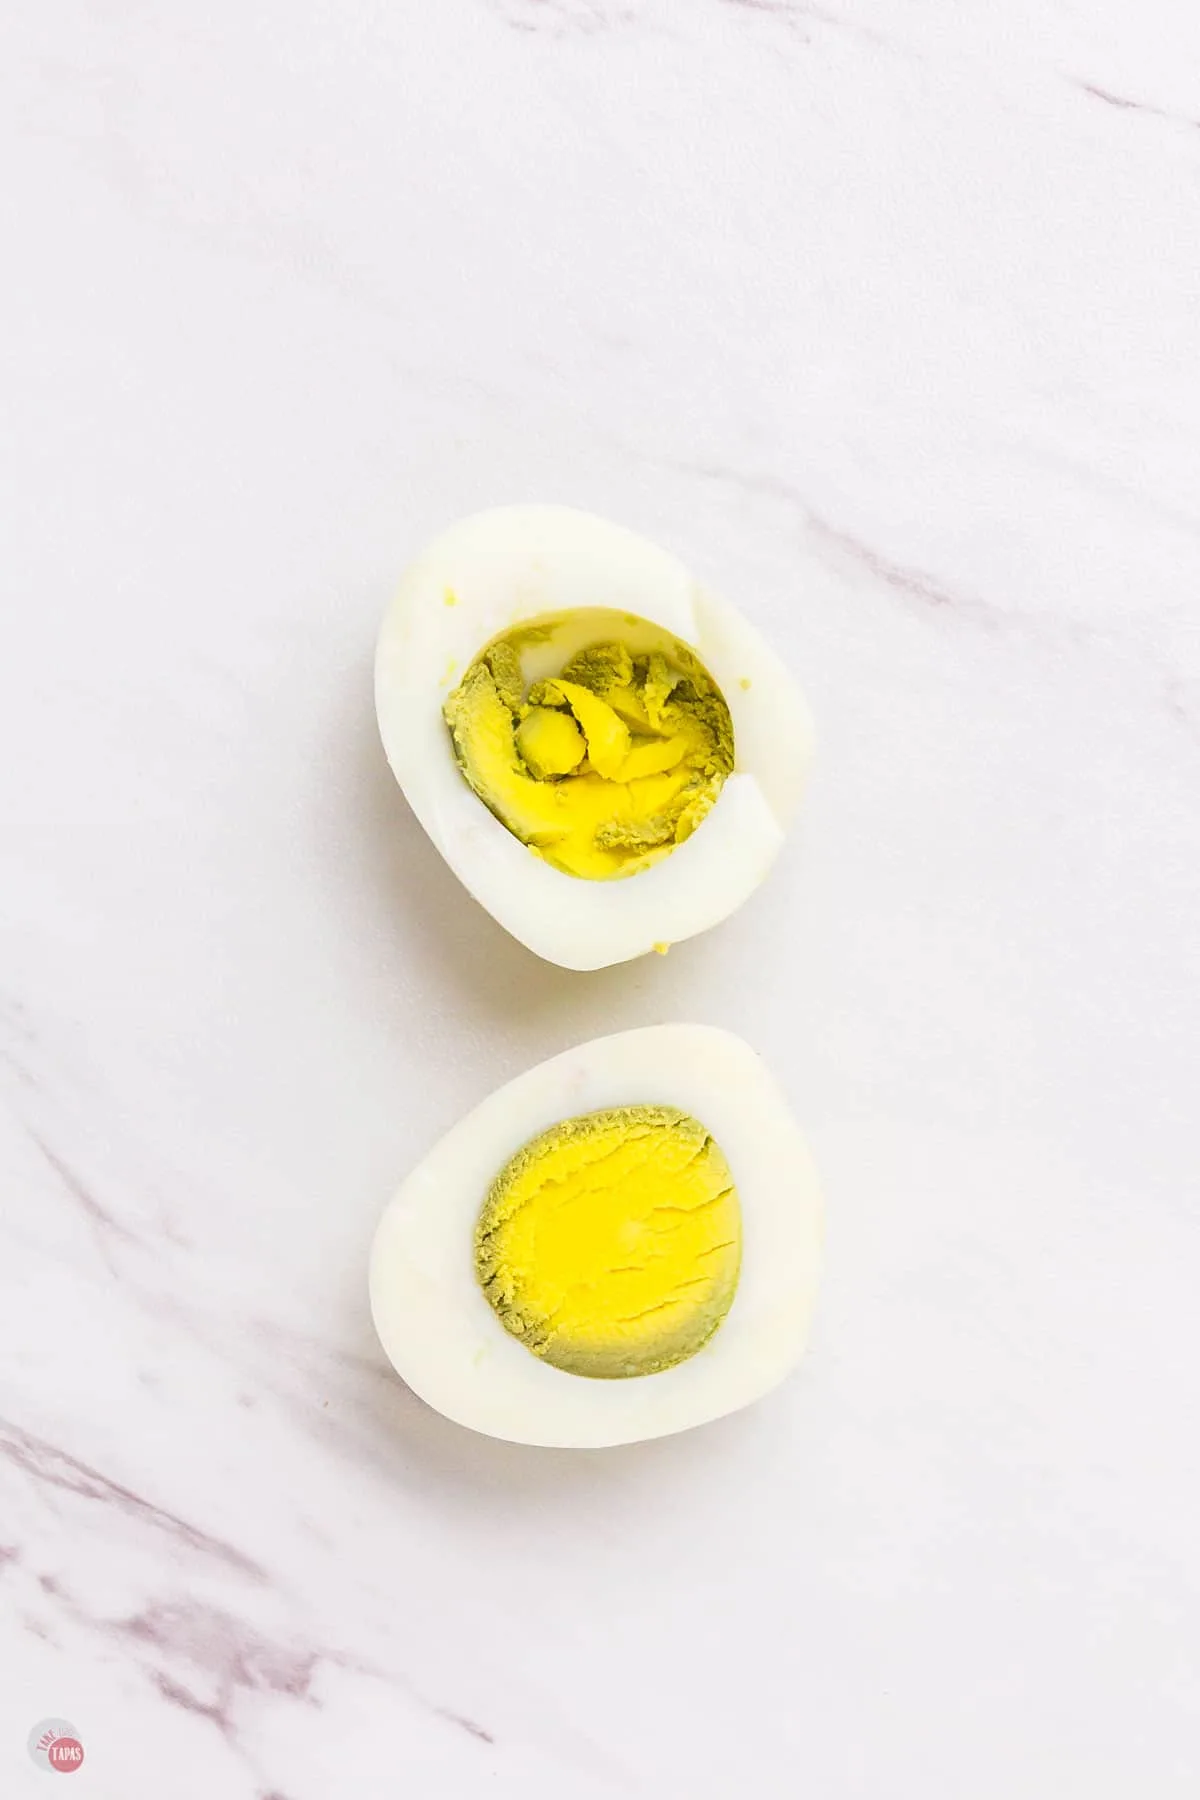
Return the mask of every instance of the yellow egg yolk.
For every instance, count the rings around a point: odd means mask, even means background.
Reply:
[[[597,1378],[632,1377],[664,1371],[698,1352],[719,1327],[734,1298],[741,1261],[741,1215],[737,1191],[722,1151],[700,1122],[675,1108],[635,1104],[565,1120],[527,1143],[495,1178],[484,1204],[475,1232],[475,1266],[483,1291],[506,1330],[552,1366],[572,1374]]]
[[[664,638],[664,648],[635,655],[621,642],[598,643],[572,656],[558,674],[526,684],[521,665],[522,644],[552,635],[552,623],[534,630],[519,628],[494,640],[476,657],[443,707],[457,760],[469,786],[511,832],[556,868],[580,878],[605,879],[637,873],[665,855],[692,834],[711,808],[734,761],[732,722],[724,698],[695,655],[685,645]]]

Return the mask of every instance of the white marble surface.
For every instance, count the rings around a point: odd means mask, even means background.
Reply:
[[[1,1789],[42,1793],[24,1741],[35,1719],[65,1714],[86,1744],[78,1791],[112,1800],[679,1796],[839,1800],[1192,1800],[1200,1780],[1197,1113],[1200,880],[1200,16],[1190,0],[958,0],[265,0],[186,7],[70,0],[7,8],[0,78],[4,503],[0,878]],[[485,503],[528,497],[589,505],[669,543],[767,628],[810,690],[822,743],[804,826],[768,885],[736,921],[658,961],[584,978],[535,963],[470,903],[429,850],[385,771],[371,720],[369,665],[378,615],[406,556],[439,525]],[[364,1307],[365,1250],[392,1183],[466,1107],[526,1064],[595,1032],[680,1016],[732,1026],[766,1051],[815,1141],[830,1200],[829,1260],[813,1354],[779,1394],[741,1417],[652,1446],[592,1455],[525,1451],[473,1438],[424,1411],[385,1370]]]

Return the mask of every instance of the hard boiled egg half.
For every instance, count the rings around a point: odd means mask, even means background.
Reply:
[[[816,1285],[821,1227],[819,1189],[804,1141],[765,1065],[741,1039],[698,1025],[666,1025],[600,1038],[536,1066],[493,1094],[449,1132],[402,1185],[381,1219],[370,1255],[370,1297],[376,1329],[388,1357],[409,1386],[444,1415],[484,1434],[530,1444],[596,1448],[666,1435],[730,1413],[774,1388],[795,1363],[805,1343]]]
[[[766,876],[800,798],[812,738],[808,711],[790,674],[750,623],[696,580],[672,554],[613,523],[561,506],[513,506],[474,515],[443,533],[411,565],[383,622],[376,659],[377,715],[388,760],[420,822],[466,888],[508,931],[538,955],[571,969],[594,969],[630,959],[701,932],[731,914]]]

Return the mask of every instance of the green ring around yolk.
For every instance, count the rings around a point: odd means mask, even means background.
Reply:
[[[692,1356],[712,1338],[733,1303],[740,1270],[742,1239],[740,1202],[726,1159],[703,1124],[675,1107],[633,1104],[567,1119],[534,1138],[512,1157],[491,1184],[475,1232],[475,1269],[484,1293],[505,1329],[545,1362],[566,1373],[608,1380],[663,1372]]]

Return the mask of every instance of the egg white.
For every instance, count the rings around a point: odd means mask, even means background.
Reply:
[[[680,560],[644,538],[595,516],[563,506],[511,506],[473,515],[435,539],[408,570],[382,624],[376,659],[376,702],[380,731],[390,765],[425,831],[468,890],[511,934],[544,959],[581,971],[626,961],[709,928],[734,912],[765,878],[800,799],[813,737],[808,709],[790,673],[752,625],[729,604],[701,588]],[[478,799],[457,768],[442,705],[470,663],[494,636],[532,619],[579,609],[604,609],[641,618],[692,647],[724,694],[734,727],[735,766],[709,815],[691,838],[649,869],[616,881],[589,881],[563,873],[531,853]],[[557,637],[554,656],[560,661],[565,638]]]
[[[666,1435],[721,1417],[760,1397],[779,1382],[799,1358],[807,1336],[818,1276],[823,1208],[807,1146],[766,1066],[744,1041],[727,1032],[706,1026],[676,1024],[635,1030],[591,1041],[534,1067],[491,1095],[447,1134],[406,1179],[382,1216],[371,1250],[369,1284],[374,1324],[387,1356],[410,1387],[443,1415],[481,1433],[521,1443],[570,1447],[602,1447]],[[474,1228],[489,1185],[512,1154],[539,1133],[571,1116],[633,1103],[676,1105],[700,1120],[716,1139],[729,1164],[742,1206],[742,1270],[732,1306],[712,1339],[689,1360],[661,1373],[609,1381],[582,1377],[550,1367],[505,1330],[478,1284],[474,1266]]]

